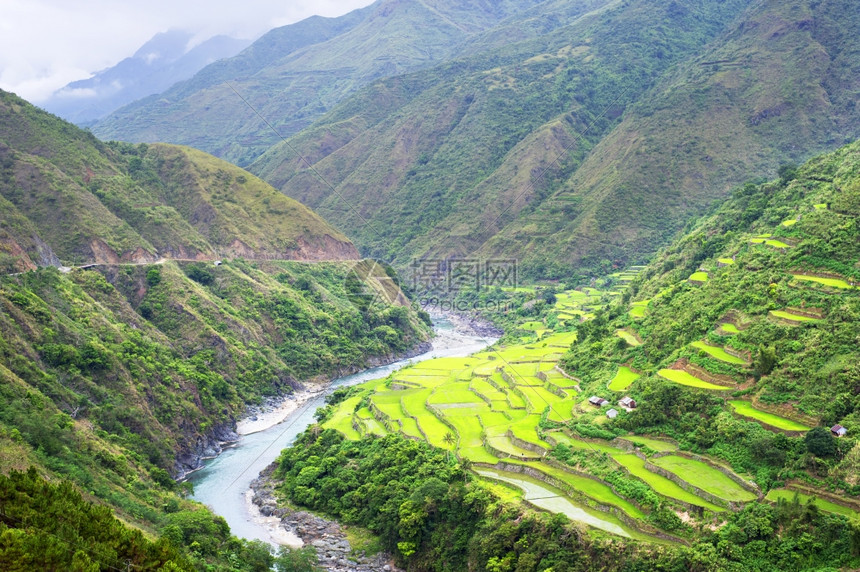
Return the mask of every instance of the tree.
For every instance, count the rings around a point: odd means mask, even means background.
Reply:
[[[814,455],[819,457],[826,458],[833,457],[837,451],[837,444],[835,440],[828,429],[819,426],[812,429],[806,434],[805,439],[807,450]]]
[[[282,547],[275,559],[275,569],[279,572],[318,572],[322,570],[318,565],[316,550],[313,546],[306,546],[298,549],[293,549]]]
[[[760,377],[771,373],[776,363],[776,351],[774,346],[768,346],[760,345],[755,359],[754,366],[756,374]]]

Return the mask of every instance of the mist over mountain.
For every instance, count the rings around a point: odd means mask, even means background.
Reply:
[[[171,30],[157,34],[142,46],[130,57],[124,59],[114,66],[95,73],[92,77],[70,83],[56,92],[48,99],[39,103],[43,108],[69,121],[83,125],[92,123],[128,103],[165,90],[176,83],[192,76],[202,68],[221,59],[233,56],[249,45],[251,40],[234,38],[222,35],[215,36],[193,45],[194,33],[182,30]]]

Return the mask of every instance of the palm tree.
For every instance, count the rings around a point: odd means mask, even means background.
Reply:
[[[443,442],[448,445],[448,446],[453,448],[454,445],[456,441],[452,433],[448,432],[443,438]],[[446,452],[446,456],[447,458],[450,452],[450,451]]]

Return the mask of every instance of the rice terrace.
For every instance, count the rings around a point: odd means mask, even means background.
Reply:
[[[510,487],[511,494],[540,509],[563,513],[592,527],[594,531],[670,543],[683,541],[654,525],[654,506],[673,507],[678,513],[692,510],[707,520],[707,514],[718,515],[764,497],[751,476],[738,474],[723,462],[705,456],[686,453],[672,439],[620,434],[600,429],[610,417],[629,415],[636,403],[624,394],[643,376],[628,365],[618,364],[602,383],[605,390],[564,373],[558,362],[578,336],[567,328],[592,319],[601,306],[618,297],[617,291],[590,288],[556,293],[554,320],[520,322],[513,340],[465,358],[443,358],[422,362],[352,389],[349,397],[337,404],[323,426],[336,429],[352,440],[368,434],[399,433],[411,439],[425,440],[470,464],[482,478]],[[677,384],[722,395],[731,394],[734,388],[719,376],[684,361],[656,372],[660,377]],[[735,399],[725,402],[739,418],[751,420],[773,430],[801,434],[811,427],[755,408],[747,401]],[[748,354],[704,339],[689,344],[691,351],[742,371],[752,366]],[[649,301],[632,302],[628,326],[615,331],[618,341],[636,349],[644,342],[634,323],[644,317]],[[742,331],[728,319],[714,326],[725,339]],[[622,275],[625,284],[636,273]],[[818,503],[826,511],[830,505]]]

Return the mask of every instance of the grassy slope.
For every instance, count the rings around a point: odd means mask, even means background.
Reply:
[[[39,110],[9,93],[1,93],[0,100],[0,209],[6,222],[2,230],[0,253],[42,264],[62,262],[68,265],[96,262],[153,261],[160,257],[212,259],[225,256],[289,259],[356,259],[358,254],[346,238],[305,207],[275,191],[272,187],[241,169],[196,150],[163,145],[139,146],[100,143],[92,135]]]

